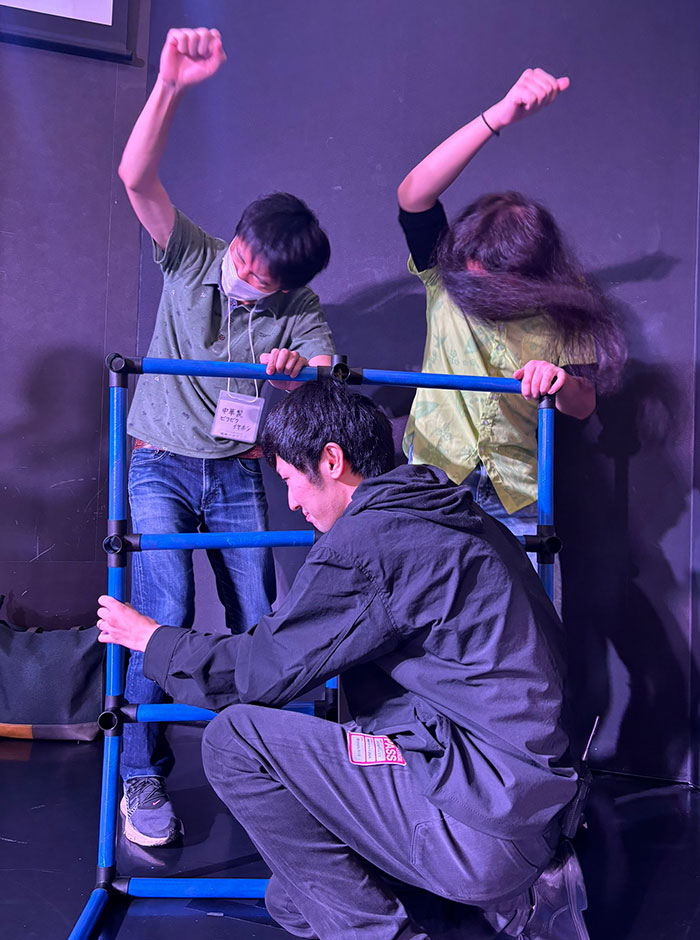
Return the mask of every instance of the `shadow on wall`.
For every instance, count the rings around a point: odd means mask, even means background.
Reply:
[[[557,526],[568,549],[562,554],[563,613],[570,650],[570,682],[580,741],[587,737],[597,713],[604,717],[591,754],[593,766],[655,777],[687,780],[689,704],[687,693],[690,661],[683,617],[689,588],[687,566],[675,571],[663,547],[664,537],[680,523],[688,507],[688,481],[681,462],[690,404],[671,366],[650,364],[655,357],[646,350],[639,321],[629,308],[623,311],[629,340],[639,357],[628,361],[619,393],[599,400],[597,414],[584,428],[569,418],[557,422]],[[677,261],[657,253],[639,261],[594,273],[601,286],[666,277]]]
[[[74,348],[59,348],[38,358],[19,392],[20,416],[3,427],[3,485],[0,491],[0,516],[5,522],[0,554],[4,582],[0,590],[7,593],[6,616],[20,625],[56,628],[94,622],[94,602],[105,581],[101,544],[106,518],[106,481],[98,481],[102,442],[107,445],[107,435],[102,433],[105,373],[101,359]]]
[[[425,341],[425,291],[417,277],[405,276],[376,285],[370,286],[348,296],[339,303],[324,307],[340,354],[348,354],[350,366],[395,371],[420,371]],[[363,385],[360,390],[371,398],[380,406],[392,423],[397,461],[404,462],[401,440],[415,392],[414,388]]]

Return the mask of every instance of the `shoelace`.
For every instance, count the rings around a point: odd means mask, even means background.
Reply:
[[[140,804],[148,800],[152,801],[159,798],[165,798],[164,788],[161,779],[154,777],[145,777],[129,784],[131,801],[137,804]]]

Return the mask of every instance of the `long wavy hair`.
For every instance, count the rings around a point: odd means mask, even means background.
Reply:
[[[436,259],[441,279],[450,297],[464,314],[488,321],[522,319],[543,314],[549,318],[560,348],[571,363],[577,363],[592,339],[596,348],[597,366],[578,366],[570,371],[591,379],[600,393],[612,392],[618,387],[626,356],[626,346],[618,315],[599,287],[586,277],[549,211],[518,192],[510,192],[483,195],[464,210],[445,233],[437,248]]]

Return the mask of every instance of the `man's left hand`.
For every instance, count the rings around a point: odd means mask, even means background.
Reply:
[[[123,603],[110,596],[104,595],[99,597],[98,619],[97,624],[101,632],[98,638],[101,643],[115,643],[133,650],[144,651],[151,637],[160,626],[156,621],[141,614],[128,604]]]
[[[515,371],[513,377],[521,381],[521,394],[528,400],[535,401],[548,394],[554,394],[562,388],[568,377],[565,370],[547,361],[537,360],[530,360],[522,367]]]
[[[261,354],[259,361],[267,366],[266,371],[268,375],[282,372],[292,377],[297,376],[303,367],[308,366],[308,360],[297,352],[286,348],[273,348],[270,353]],[[283,390],[289,391],[296,387],[298,383],[279,380],[270,380],[270,385]]]

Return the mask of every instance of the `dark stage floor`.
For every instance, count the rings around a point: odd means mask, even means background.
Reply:
[[[0,935],[4,940],[66,940],[93,886],[97,846],[97,826],[102,743],[84,744],[0,740],[0,870],[1,874]],[[587,883],[589,898],[588,924],[592,940],[698,940],[700,936],[700,794],[679,786],[661,786],[605,776],[598,777],[588,816],[589,827],[577,844]],[[180,727],[173,732],[178,762],[169,789],[186,825],[183,845],[148,852],[120,840],[117,863],[121,875],[264,876],[266,872],[247,839],[205,783],[199,758],[199,728]],[[102,921],[101,940],[231,940],[283,940],[290,935],[271,924],[260,902],[193,900],[116,900]],[[477,916],[412,892],[409,902],[435,940],[488,940],[493,936]]]

